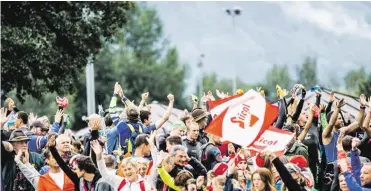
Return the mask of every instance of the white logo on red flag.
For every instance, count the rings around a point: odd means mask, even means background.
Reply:
[[[266,130],[264,132],[253,144],[248,147],[250,150],[254,151],[259,152],[263,150],[273,152],[278,156],[283,154],[285,150],[286,146],[292,139],[294,135],[295,134],[276,128],[271,126]]]
[[[225,140],[244,146],[248,146],[258,139],[261,135],[273,122],[277,118],[278,112],[278,107],[273,106],[262,97],[259,93],[254,90],[250,90],[243,95],[238,97],[237,96],[224,102],[219,105],[213,106],[210,111],[212,114],[217,116],[204,131],[221,137]]]

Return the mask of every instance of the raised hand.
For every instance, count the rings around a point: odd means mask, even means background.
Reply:
[[[208,91],[208,96],[207,94],[208,100],[214,101],[215,100],[215,96],[214,98],[212,91]]]
[[[173,94],[169,94],[167,97],[170,103],[171,101],[173,104],[174,100],[174,95]]]
[[[201,189],[203,184],[204,184],[204,176],[198,176],[196,182],[196,187],[199,189]]]
[[[265,150],[263,150],[260,155],[262,155],[260,156],[264,158],[265,159],[269,159],[267,160],[273,161],[276,157],[277,156],[273,153],[269,151]]]
[[[319,90],[315,90],[316,97],[317,96],[321,96],[321,92]]]
[[[361,94],[360,97],[360,104],[363,108],[365,106],[367,102],[366,101],[366,96],[363,94]]]
[[[97,157],[101,157],[103,152],[103,150],[100,144],[99,144],[98,140],[95,140],[91,141],[91,147],[94,152],[97,156]]]
[[[357,138],[356,137],[352,139],[352,144],[351,142],[352,146],[352,150],[355,151],[360,144],[362,142]]]
[[[145,92],[147,93],[143,93],[142,96],[142,101],[146,101],[147,100],[149,96],[149,92]]]
[[[56,113],[54,120],[55,122],[60,123],[63,115],[63,110],[58,110]]]
[[[371,95],[368,100],[368,106],[370,110],[371,108]]]
[[[276,85],[277,98],[278,96],[280,98],[282,94],[282,88],[278,85]]]
[[[124,94],[122,88],[121,90],[121,86],[120,85],[119,95],[121,99],[124,98]]]
[[[321,104],[320,106],[320,110],[321,112],[326,110],[327,106],[325,104]]]
[[[31,124],[36,121],[38,117],[37,118],[37,114],[36,116],[35,114],[31,112],[29,116],[29,123]]]
[[[282,99],[286,97],[289,93],[286,89],[283,89],[280,93],[280,99]]]
[[[1,108],[0,111],[0,121],[1,125],[0,123],[1,127],[0,128],[9,120],[9,116],[7,116],[7,109],[5,108]]]
[[[227,97],[227,95],[223,92],[222,92],[218,89],[216,89],[216,94],[218,98],[223,99]]]
[[[204,91],[203,96],[201,99],[202,103],[206,103],[208,101],[208,97],[207,97],[205,92]]]
[[[49,138],[48,143],[47,141],[47,146],[50,147],[55,147],[56,145],[56,136],[55,135],[51,135]]]
[[[120,86],[118,82],[116,82],[114,86],[114,94],[119,94],[120,90],[121,90]]]
[[[314,115],[319,113],[319,109],[315,104],[311,106],[311,114]]]
[[[337,102],[336,103],[336,107],[339,108],[343,107],[345,104],[344,98],[343,98]]]

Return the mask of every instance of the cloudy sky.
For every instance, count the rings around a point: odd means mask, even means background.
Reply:
[[[371,2],[366,2],[148,2],[149,5],[156,8],[163,22],[165,35],[179,50],[182,62],[187,63],[192,67],[192,73],[188,86],[195,87],[198,70],[196,66],[201,54],[205,54],[204,64],[206,72],[216,72],[223,77],[231,77],[234,73],[234,65],[237,69],[237,76],[246,82],[253,83],[263,81],[265,72],[274,64],[287,64],[291,69],[290,73],[294,73],[295,66],[301,63],[306,56],[315,56],[318,61],[318,70],[321,82],[329,83],[329,71],[339,78],[343,78],[347,71],[363,66],[368,67],[366,71],[371,72]],[[235,18],[235,28],[232,23],[232,17],[227,15],[223,9],[239,6],[243,11],[242,15]]]

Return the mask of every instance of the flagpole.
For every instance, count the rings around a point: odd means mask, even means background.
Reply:
[[[237,7],[232,8],[234,9],[225,9],[226,13],[230,16],[232,17],[232,23],[234,32],[236,33],[235,18],[237,16],[241,15],[242,13],[242,9]],[[233,72],[232,85],[232,94],[230,95],[234,95],[236,93],[237,89],[237,84],[236,80],[237,76],[237,68],[236,63],[234,63],[232,64],[233,68]]]

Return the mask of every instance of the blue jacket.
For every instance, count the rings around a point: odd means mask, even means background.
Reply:
[[[115,125],[115,127],[111,129],[107,129],[106,131],[107,141],[107,153],[110,154],[115,150],[118,150],[119,142],[118,143],[119,135],[119,131],[118,133],[117,128]]]
[[[41,154],[48,141],[48,137],[47,135],[43,136],[34,135],[34,134],[30,136],[30,140],[28,143],[29,151]],[[51,131],[49,132],[54,133],[58,133],[59,131],[60,126],[59,123],[55,122],[52,124]]]
[[[138,122],[130,121],[126,121],[126,119],[121,119],[119,118],[119,114],[117,110],[117,103],[119,96],[116,94],[114,94],[111,100],[109,108],[110,115],[112,119],[112,120],[116,127],[116,132],[115,130],[111,132],[112,134],[109,147],[112,149],[114,144],[114,140],[113,142],[115,136],[119,135],[119,141],[121,148],[124,152],[124,154],[129,153],[127,152],[133,153],[135,148],[134,147],[134,142],[138,134],[145,133],[144,130],[143,125]],[[121,100],[124,104],[128,105],[132,105],[132,104],[126,97],[122,100]]]
[[[358,151],[351,151],[351,164],[353,172],[354,173],[352,173],[347,170],[344,174],[347,185],[350,191],[371,191],[371,188],[363,188],[361,185],[360,179],[361,169],[362,168],[360,160]]]

